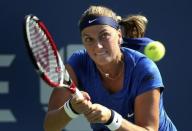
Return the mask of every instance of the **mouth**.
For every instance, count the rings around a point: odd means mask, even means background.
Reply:
[[[97,56],[103,56],[107,55],[107,52],[105,51],[101,52],[98,52],[94,54]]]

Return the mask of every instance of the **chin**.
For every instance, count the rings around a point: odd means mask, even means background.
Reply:
[[[95,62],[99,65],[106,65],[110,63],[111,61],[112,63],[112,59],[110,58],[104,58],[100,59],[97,59]]]

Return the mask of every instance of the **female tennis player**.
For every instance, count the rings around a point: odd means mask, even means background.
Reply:
[[[164,85],[159,71],[155,63],[137,51],[131,49],[120,47],[122,40],[122,34],[119,27],[117,15],[111,9],[101,6],[90,6],[82,15],[80,19],[79,26],[80,31],[83,44],[86,50],[80,50],[75,52],[69,59],[66,67],[71,77],[82,92],[84,97],[80,99],[76,96],[72,96],[70,92],[62,88],[54,89],[50,98],[48,109],[45,120],[44,126],[46,131],[58,131],[65,127],[71,120],[76,118],[82,113],[90,123],[91,127],[94,131],[106,131],[110,130],[125,131],[175,131],[177,130],[165,111],[163,103],[163,97]]]

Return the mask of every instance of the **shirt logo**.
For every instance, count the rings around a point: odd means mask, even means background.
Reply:
[[[127,117],[129,118],[134,116],[134,113],[128,113]]]
[[[94,20],[89,20],[88,22],[89,24],[92,23],[98,19],[92,19]]]

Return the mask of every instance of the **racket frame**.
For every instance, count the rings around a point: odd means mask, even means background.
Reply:
[[[25,16],[24,25],[24,31],[25,45],[27,49],[27,51],[31,59],[33,64],[35,67],[36,71],[45,82],[52,87],[56,88],[60,88],[64,87],[69,89],[73,94],[77,95],[77,96],[82,98],[83,97],[81,93],[76,86],[72,81],[67,71],[64,66],[61,58],[58,52],[58,50],[54,41],[51,35],[48,31],[47,27],[45,25],[40,19],[35,16],[31,14]],[[46,35],[48,40],[50,41],[51,47],[52,47],[54,52],[53,52],[56,57],[57,62],[60,62],[60,65],[64,67],[60,67],[66,71],[62,70],[62,76],[63,78],[65,74],[66,75],[67,75],[68,79],[67,81],[65,80],[64,82],[64,77],[62,80],[60,83],[58,83],[51,81],[47,75],[46,76],[46,72],[41,69],[40,63],[37,62],[35,57],[33,53],[31,48],[32,44],[30,40],[29,41],[30,36],[29,29],[29,25],[28,27],[29,21],[32,19],[39,25]],[[65,83],[67,84],[64,84]]]

